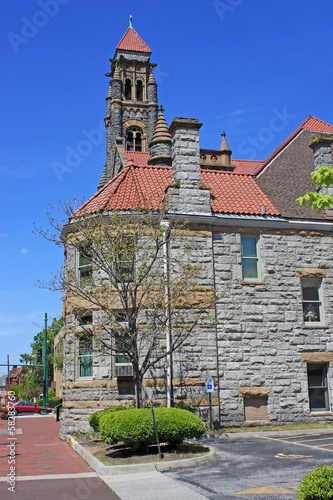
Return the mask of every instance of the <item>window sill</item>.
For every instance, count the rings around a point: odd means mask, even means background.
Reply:
[[[265,281],[256,280],[252,279],[254,280],[243,280],[241,281],[241,285],[265,285]]]
[[[310,417],[327,416],[333,416],[333,412],[332,411],[322,410],[324,411],[320,411],[310,412],[309,415]]]
[[[304,329],[328,329],[329,327],[329,326],[324,324],[320,324],[308,323],[310,324],[305,324],[301,327]]]

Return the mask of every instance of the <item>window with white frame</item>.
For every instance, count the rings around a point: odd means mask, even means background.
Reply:
[[[244,280],[254,280],[259,279],[259,237],[255,236],[242,236],[241,240],[242,244],[242,274]]]
[[[84,336],[79,338],[78,359],[78,374],[79,378],[92,377],[92,359],[93,353],[92,336]]]
[[[327,375],[328,367],[326,363],[314,364],[307,364],[308,379],[309,397],[310,407],[310,411],[329,411],[329,405],[328,388]]]
[[[80,282],[81,286],[88,286],[92,284],[92,276],[93,268],[91,258],[91,252],[89,247],[83,247],[79,250],[78,261],[78,275]]]
[[[301,278],[302,292],[303,314],[304,323],[309,324],[310,322],[323,323],[323,316],[322,293],[322,280],[317,278]]]

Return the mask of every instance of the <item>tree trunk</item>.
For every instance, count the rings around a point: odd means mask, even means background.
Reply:
[[[142,377],[139,371],[139,370],[134,367],[133,366],[134,371],[135,383],[136,404],[136,408],[142,408]]]

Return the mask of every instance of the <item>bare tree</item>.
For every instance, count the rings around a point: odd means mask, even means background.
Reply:
[[[40,285],[51,290],[64,289],[65,303],[72,303],[71,312],[77,316],[82,315],[82,303],[87,310],[96,310],[100,312],[98,322],[84,326],[85,333],[100,343],[102,349],[116,355],[122,354],[133,366],[137,407],[142,407],[142,381],[145,373],[167,358],[170,371],[170,354],[180,347],[202,320],[206,323],[214,321],[212,314],[216,297],[211,284],[202,285],[202,270],[193,257],[194,248],[187,242],[188,238],[182,236],[185,226],[179,219],[168,215],[165,205],[154,210],[141,208],[127,213],[122,211],[87,213],[84,208],[76,209],[75,202],[60,203],[60,208],[68,218],[64,221],[59,221],[48,213],[51,230],[36,229],[37,233],[57,245],[63,245],[67,256],[64,269],[54,275],[51,281]],[[75,265],[74,254],[79,257],[78,266]],[[118,315],[121,310],[121,321]]]

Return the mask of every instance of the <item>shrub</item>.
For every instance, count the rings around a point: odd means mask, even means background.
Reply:
[[[130,446],[136,445],[142,447],[156,443],[155,433],[152,419],[151,410],[147,408],[140,409],[130,409],[126,412],[106,413],[100,417],[100,434],[103,441],[109,444],[114,444],[121,442]],[[186,410],[171,408],[155,408],[154,411],[160,442],[166,442],[174,445],[181,443],[184,439],[199,438],[205,433],[206,427],[199,417]]]
[[[119,406],[121,407],[113,407],[102,410],[101,410],[90,415],[89,419],[89,423],[95,432],[97,432],[100,430],[99,427],[100,419],[103,415],[108,414],[112,414],[115,412],[128,409],[133,407],[123,407]]]
[[[198,410],[199,409],[191,404],[186,404],[182,402],[175,404],[175,408],[183,409],[191,412],[192,413],[197,413]]]
[[[50,408],[54,408],[60,404],[62,403],[62,398],[52,397],[54,398],[48,399],[48,405]]]
[[[48,399],[52,399],[56,397],[55,392],[51,387],[49,390],[48,388]]]
[[[333,499],[333,466],[324,465],[322,466],[318,465],[315,470],[312,471],[302,479],[299,490],[298,495],[298,500],[324,500]]]

